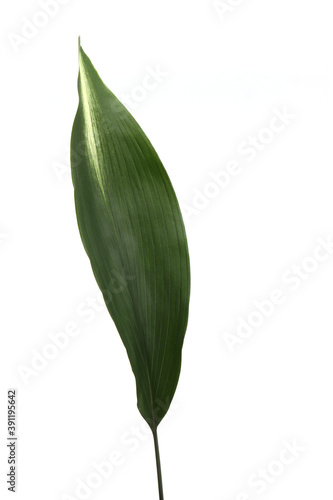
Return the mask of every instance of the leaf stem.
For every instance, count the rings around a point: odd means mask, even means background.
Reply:
[[[152,431],[154,440],[155,450],[156,462],[157,472],[158,482],[159,498],[160,500],[164,500],[163,491],[162,479],[161,466],[160,458],[158,440],[157,433],[157,429],[155,426]]]

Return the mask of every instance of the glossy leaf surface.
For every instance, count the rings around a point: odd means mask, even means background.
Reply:
[[[79,75],[78,82],[79,104],[72,131],[71,146],[71,166],[77,219],[82,242],[90,260],[94,275],[103,294],[106,305],[124,344],[136,379],[138,409],[152,429],[156,428],[166,413],[173,397],[179,377],[181,362],[181,353],[188,317],[190,285],[189,257],[185,229],[176,196],[168,176],[154,148],[134,118],[103,83],[83,49],[79,46]]]

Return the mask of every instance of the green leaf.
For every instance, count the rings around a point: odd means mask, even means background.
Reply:
[[[181,352],[188,319],[190,284],[189,256],[184,226],[178,202],[169,178],[155,150],[135,119],[104,84],[87,56],[79,44],[79,76],[78,81],[79,103],[73,126],[71,141],[71,167],[77,218],[81,238],[106,304],[125,346],[136,381],[138,409],[153,431],[166,414],[177,386],[181,364]]]

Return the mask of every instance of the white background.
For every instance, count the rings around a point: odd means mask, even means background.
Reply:
[[[158,499],[153,443],[145,425],[135,438],[142,420],[136,408],[134,379],[120,338],[104,306],[87,305],[100,296],[77,230],[68,160],[70,133],[77,105],[77,37],[109,88],[121,99],[132,96],[130,109],[155,146],[171,178],[184,213],[191,257],[192,283],[190,318],[184,346],[182,370],[173,408],[160,425],[159,436],[166,500],[200,499],[223,500],[332,498],[332,455],[333,255],[321,250],[322,262],[312,259],[320,237],[326,241],[333,233],[332,113],[332,12],[329,0],[262,0],[224,1],[231,8],[225,14],[209,0],[168,0],[65,1],[50,18],[36,0],[23,0],[2,4],[1,43],[2,54],[0,223],[1,293],[1,385],[0,398],[1,498],[12,498],[6,490],[6,394],[9,387],[18,389],[18,500],[62,500],[80,498],[74,491],[79,480],[86,482],[98,464],[118,450],[123,462],[85,498],[126,500],[135,498]],[[42,353],[51,341],[49,335],[61,332],[73,321],[81,331],[40,370],[23,378],[22,366],[32,369],[34,353]],[[268,300],[273,289],[279,289],[284,299],[268,318],[253,315],[256,301]],[[224,188],[211,187],[211,172],[221,172],[232,159],[238,161],[238,172]],[[271,134],[266,130],[277,110],[294,116],[282,131]],[[244,340],[236,336],[240,319],[247,321],[249,316],[261,322]],[[286,441],[303,448],[289,465],[280,463]],[[165,74],[150,91],[143,89],[148,72],[156,68]],[[260,151],[246,154],[238,147],[259,134]],[[269,473],[260,490],[247,482],[260,473],[260,466]],[[241,340],[230,353],[226,340],[226,332]],[[302,279],[291,281],[293,265],[301,265]],[[27,20],[45,26],[29,30]],[[189,206],[197,212],[188,216]]]

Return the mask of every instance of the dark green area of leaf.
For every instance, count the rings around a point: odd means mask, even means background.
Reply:
[[[79,46],[79,76],[78,80],[79,104],[73,127],[71,141],[71,162],[77,219],[82,242],[90,260],[93,272],[104,297],[105,302],[125,346],[136,381],[138,409],[150,426],[154,430],[167,412],[177,386],[181,364],[181,353],[188,317],[190,286],[190,274],[188,248],[184,226],[178,202],[169,178],[154,148],[134,118],[104,84],[83,50]]]

